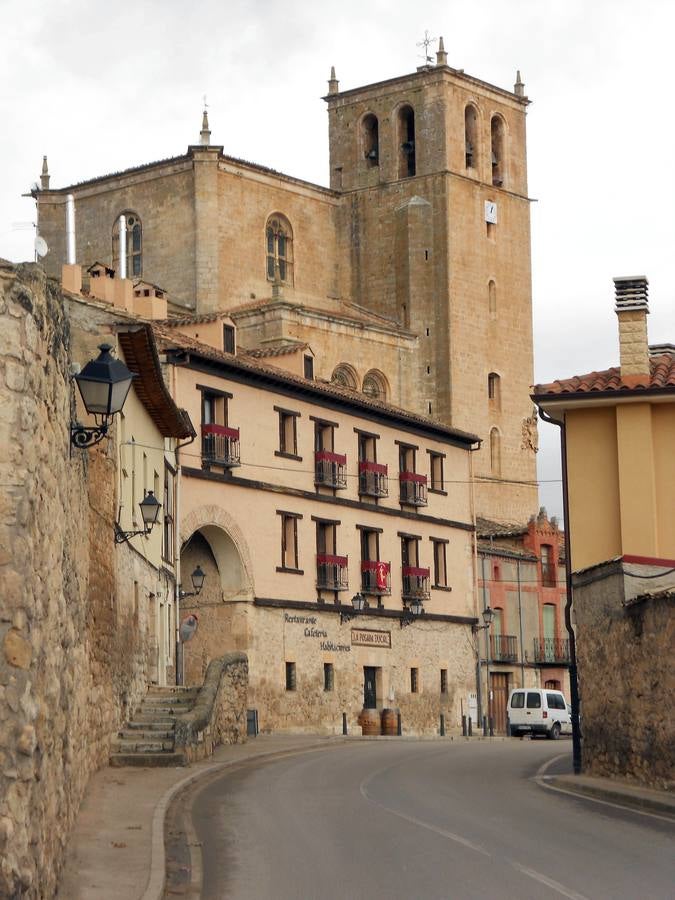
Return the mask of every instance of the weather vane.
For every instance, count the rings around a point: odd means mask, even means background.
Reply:
[[[203,96],[203,104],[205,109],[208,108],[207,100],[207,96],[205,93]]]
[[[416,44],[417,47],[424,47],[424,53],[423,57],[428,65],[433,62],[433,58],[429,54],[429,45],[437,39],[429,36],[428,30],[425,29],[424,39]]]

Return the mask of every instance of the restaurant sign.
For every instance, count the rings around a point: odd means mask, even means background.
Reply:
[[[371,629],[353,629],[351,631],[351,644],[354,646],[379,647],[389,649],[391,648],[391,632]]]

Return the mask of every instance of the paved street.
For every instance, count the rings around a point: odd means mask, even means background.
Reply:
[[[492,898],[624,898],[672,898],[675,873],[673,858],[673,825],[664,820],[557,793],[540,787],[532,778],[544,763],[571,750],[570,742],[522,741],[441,744],[421,741],[356,743],[235,770],[202,784],[188,800],[194,824],[193,864],[199,871],[199,844],[202,849],[203,898],[258,900],[286,898]],[[568,758],[555,763],[550,771],[569,771]]]

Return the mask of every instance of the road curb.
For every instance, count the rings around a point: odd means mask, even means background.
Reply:
[[[593,799],[644,812],[662,814],[675,821],[675,799],[665,798],[661,799],[657,796],[608,785],[598,785],[579,780],[579,776],[550,776],[542,775],[537,778],[540,784],[568,794]]]
[[[319,742],[277,750],[223,762],[214,763],[194,771],[168,789],[160,799],[153,814],[151,830],[151,852],[150,871],[144,892],[139,900],[162,900],[165,885],[166,863],[164,840],[164,826],[166,814],[170,803],[180,791],[201,778],[222,770],[255,762],[268,761],[319,749],[327,749],[332,746],[348,743],[342,736],[337,736],[332,742],[324,738]]]

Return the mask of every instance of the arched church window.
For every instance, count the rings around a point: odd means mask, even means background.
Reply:
[[[334,370],[331,377],[331,382],[345,388],[356,390],[358,386],[358,377],[353,367],[345,363],[341,363]]]
[[[497,313],[497,300],[496,285],[494,280],[490,280],[488,284],[488,297],[489,313],[492,318],[496,317]]]
[[[478,116],[476,108],[473,104],[468,104],[465,108],[465,168],[477,168],[478,158]]]
[[[373,114],[367,114],[362,121],[362,144],[367,167],[371,168],[379,165],[379,129],[377,117]]]
[[[411,106],[407,105],[400,108],[398,115],[399,170],[398,177],[403,178],[414,176],[416,171],[415,115]]]
[[[494,115],[491,120],[491,155],[492,177],[492,184],[496,186],[502,186],[504,182],[505,156],[504,157],[505,150],[504,121],[500,116]]]
[[[280,282],[291,285],[293,281],[293,239],[291,227],[287,220],[282,216],[275,214],[269,218],[266,227],[266,269],[268,281],[275,281],[277,267]]]
[[[490,432],[489,448],[490,452],[490,464],[491,474],[496,477],[501,476],[501,436],[497,428],[493,427]]]
[[[119,214],[125,216],[126,242],[127,277],[140,277],[142,273],[142,256],[143,252],[142,241],[142,224],[139,216],[134,211],[129,211]],[[117,271],[120,260],[120,216],[118,216],[113,224],[112,233],[112,267]]]
[[[362,387],[362,392],[366,395],[374,399],[383,400],[387,400],[387,383],[383,374],[376,370],[370,370],[364,377]]]

